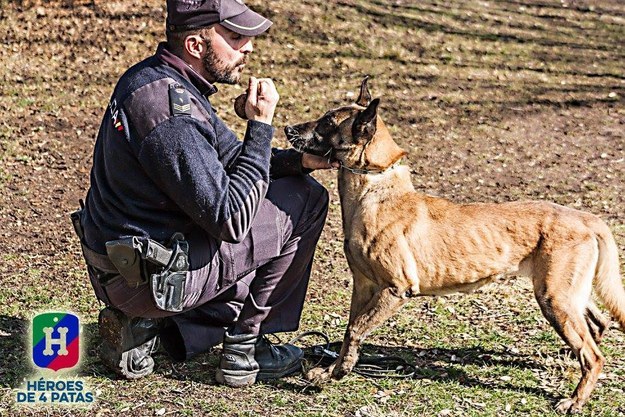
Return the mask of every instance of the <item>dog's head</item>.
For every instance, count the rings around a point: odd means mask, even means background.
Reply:
[[[355,103],[328,111],[319,119],[285,128],[286,137],[296,150],[326,157],[331,161],[338,161],[347,167],[362,169],[386,169],[406,154],[392,139],[388,130],[378,115],[379,98],[373,100],[367,87],[367,77],[362,81],[359,96]]]

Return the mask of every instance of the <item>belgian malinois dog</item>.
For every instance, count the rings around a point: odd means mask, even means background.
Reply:
[[[397,163],[407,153],[395,143],[378,113],[379,99],[371,100],[365,77],[356,103],[329,111],[318,120],[284,128],[287,138],[297,150],[324,156],[341,164],[338,174],[344,236],[344,249],[353,277],[353,290],[348,325],[338,359],[328,369],[314,368],[307,375],[313,380],[340,379],[351,371],[358,360],[359,346],[367,335],[400,309],[411,297],[473,290],[502,274],[514,273],[531,277],[536,298],[544,316],[576,355],[581,366],[582,377],[571,397],[558,402],[557,410],[564,413],[579,412],[593,390],[605,361],[598,345],[609,323],[592,301],[591,294],[593,287],[621,328],[625,330],[625,292],[620,276],[617,245],[608,226],[595,215],[547,202],[528,201],[499,204],[456,204],[450,201],[416,192],[411,182],[409,168]]]

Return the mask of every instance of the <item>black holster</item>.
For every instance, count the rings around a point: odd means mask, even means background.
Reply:
[[[185,290],[186,274],[189,269],[188,254],[188,244],[181,233],[177,233],[171,238],[168,248],[151,239],[135,237],[105,242],[108,256],[119,272],[126,280],[129,286],[138,286],[148,283],[154,303],[159,309],[170,312],[182,312]]]
[[[188,253],[188,242],[184,241],[181,234],[182,239],[172,240],[170,260],[162,272],[150,275],[150,282],[153,299],[157,307],[162,310],[172,312],[178,312],[182,311],[185,292],[185,287],[187,272],[189,270]]]

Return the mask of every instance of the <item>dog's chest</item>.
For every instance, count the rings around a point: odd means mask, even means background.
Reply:
[[[388,236],[377,228],[377,224],[357,216],[351,224],[350,232],[345,234],[344,248],[344,252],[349,265],[352,270],[356,270],[367,276],[372,280],[374,276],[378,280],[385,280],[394,274],[392,266],[395,262],[388,262],[389,255],[394,252],[392,243],[388,241]],[[390,257],[396,257],[395,253]]]
[[[367,254],[361,241],[355,236],[353,236],[344,240],[344,252],[348,263],[352,271],[357,271],[369,277],[374,276],[374,270],[372,267],[370,258]]]

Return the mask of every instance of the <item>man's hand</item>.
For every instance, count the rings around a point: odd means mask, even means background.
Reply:
[[[339,168],[340,164],[336,161],[330,163],[328,159],[323,157],[307,153],[303,153],[301,163],[304,168],[316,170],[317,169],[326,169]]]
[[[262,122],[271,125],[277,103],[279,99],[279,95],[271,78],[262,78],[258,79],[254,77],[250,77],[247,93],[247,100],[245,104],[245,112],[249,120],[253,120]]]

